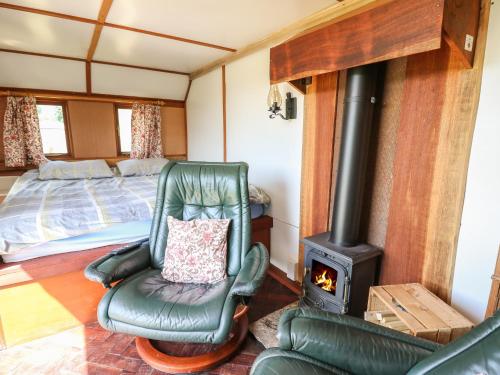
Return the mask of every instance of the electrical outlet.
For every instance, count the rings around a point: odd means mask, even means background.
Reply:
[[[474,38],[472,35],[468,34],[466,34],[465,40],[465,44],[464,49],[467,51],[472,52],[473,50]]]

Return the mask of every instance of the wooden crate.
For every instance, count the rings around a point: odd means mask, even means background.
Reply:
[[[420,284],[419,283],[378,286],[370,288],[368,304],[368,310],[365,314],[365,319],[409,334],[445,344],[459,337],[470,330],[474,326],[471,322]]]

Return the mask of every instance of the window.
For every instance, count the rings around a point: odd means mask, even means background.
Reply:
[[[46,154],[68,154],[68,146],[66,133],[65,114],[65,103],[42,103],[37,103],[37,109],[39,120],[43,151]]]
[[[117,124],[119,143],[119,153],[123,154],[126,153],[130,153],[131,149],[131,127],[132,107],[117,107]]]

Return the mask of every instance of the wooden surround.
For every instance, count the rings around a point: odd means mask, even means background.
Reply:
[[[384,155],[386,144],[379,144],[371,162],[373,169],[379,169],[381,163],[389,163],[384,176],[371,179],[365,216],[373,222],[364,223],[365,240],[384,248],[380,282],[386,284],[419,282],[447,302],[451,296],[452,281],[470,151],[479,97],[490,6],[490,0],[425,0],[419,1],[393,0],[381,2],[362,12],[317,27],[271,49],[270,78],[272,83],[287,81],[297,86],[297,79],[312,76],[312,83],[306,87],[303,144],[300,233],[302,238],[328,230],[335,180],[339,140],[342,129],[343,85],[347,68],[382,61],[388,61],[385,77],[385,89],[375,126],[391,149],[389,157]],[[385,201],[383,219],[374,226],[376,202]],[[303,268],[303,249],[299,253],[299,269]],[[473,40],[472,47],[466,43],[466,35]],[[378,232],[376,236],[370,233],[375,226]]]

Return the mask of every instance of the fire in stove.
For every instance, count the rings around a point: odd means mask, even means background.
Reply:
[[[335,294],[337,282],[337,272],[333,269],[313,260],[314,266],[313,264],[313,269],[311,275],[311,280],[314,284],[322,289],[331,293]]]

